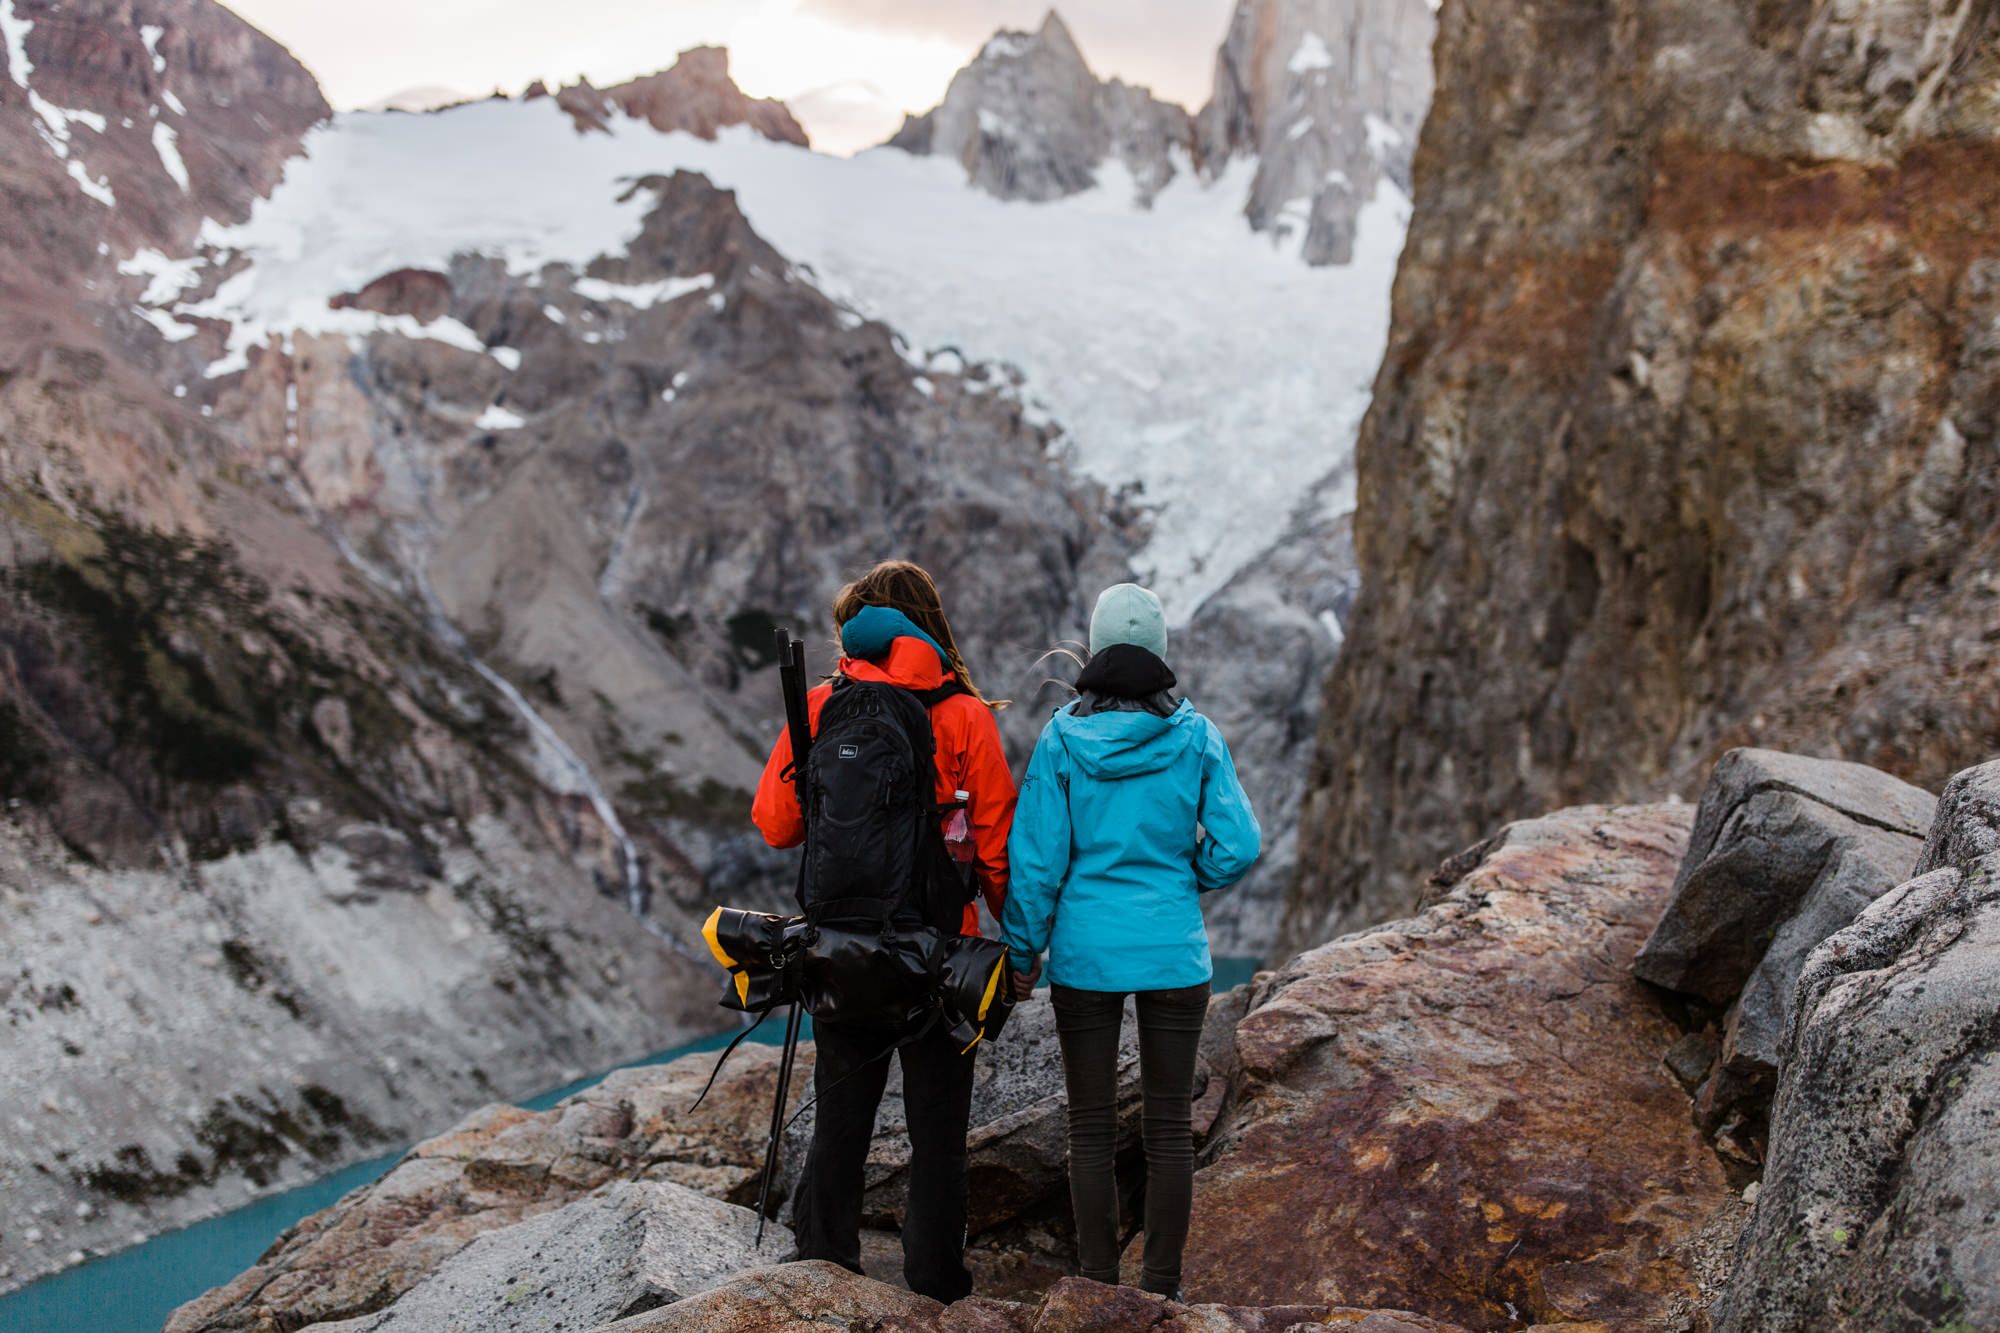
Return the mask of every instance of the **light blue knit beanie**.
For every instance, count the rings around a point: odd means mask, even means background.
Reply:
[[[1115,644],[1131,644],[1144,649],[1164,660],[1167,646],[1167,635],[1162,604],[1154,593],[1136,584],[1122,583],[1103,590],[1096,601],[1089,627],[1089,649],[1093,655]]]

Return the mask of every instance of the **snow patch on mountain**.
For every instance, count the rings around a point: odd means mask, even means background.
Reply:
[[[35,25],[33,21],[20,18],[15,11],[13,0],[0,0],[0,39],[4,39],[9,73],[14,83],[24,89],[29,87],[29,79],[34,67],[26,55],[25,38]]]
[[[1334,65],[1333,58],[1324,41],[1317,33],[1307,32],[1302,37],[1287,67],[1290,73],[1299,74],[1329,69]]]
[[[184,193],[191,189],[190,177],[177,145],[178,132],[163,122],[154,122],[152,141],[163,167]]]
[[[599,279],[583,278],[573,283],[573,291],[586,299],[602,304],[621,302],[637,309],[644,309],[671,302],[683,296],[712,288],[714,284],[713,274],[703,274],[688,278],[670,278],[651,284],[616,284]]]
[[[1352,506],[1352,483],[1314,484],[1344,472],[1387,334],[1390,286],[1408,217],[1408,201],[1386,182],[1362,211],[1352,264],[1313,269],[1245,227],[1240,209],[1256,164],[1241,160],[1210,184],[1183,170],[1144,210],[1122,165],[1106,162],[1097,188],[1047,204],[1010,203],[966,187],[960,164],[883,149],[836,159],[732,128],[710,142],[613,115],[609,133],[577,134],[569,118],[545,101],[486,101],[423,116],[349,113],[314,131],[280,187],[239,227],[211,226],[204,237],[216,262],[240,252],[252,261],[205,302],[179,310],[232,322],[229,353],[210,373],[240,369],[251,346],[297,331],[364,333],[385,327],[478,347],[470,332],[328,307],[328,299],[402,267],[445,271],[456,254],[495,256],[522,275],[625,251],[652,201],[636,180],[685,168],[733,191],[754,227],[832,297],[904,334],[916,374],[936,355],[1009,363],[1022,370],[1027,418],[1060,422],[1073,466],[1115,491],[1135,484],[1152,533],[1134,564],[1160,591],[1178,625],[1306,508]],[[698,278],[640,293],[596,289],[575,284],[590,299],[672,300]],[[487,351],[517,366],[514,348]]]

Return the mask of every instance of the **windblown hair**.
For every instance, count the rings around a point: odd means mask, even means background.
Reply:
[[[836,625],[843,625],[865,606],[882,606],[901,612],[943,647],[951,671],[973,697],[997,710],[1009,701],[991,701],[980,691],[966,667],[944,613],[940,596],[931,575],[921,567],[907,560],[882,561],[860,577],[842,587],[831,605]]]

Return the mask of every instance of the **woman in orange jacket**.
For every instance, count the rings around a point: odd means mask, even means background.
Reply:
[[[882,682],[925,694],[956,685],[928,708],[935,745],[936,799],[946,805],[963,792],[971,835],[974,883],[997,921],[1005,909],[1008,839],[1017,794],[989,702],[974,685],[959,653],[933,580],[919,565],[890,560],[842,589],[832,605],[844,649],[836,674],[855,680]],[[971,1277],[962,1260],[967,1216],[966,1144],[975,1057],[938,1028],[899,1048],[912,1153],[903,1240],[906,1278],[912,1290],[948,1304],[971,1293]],[[909,1034],[823,1020],[814,1027],[816,1117],[812,1142],[793,1211],[799,1258],[830,1260],[860,1274],[859,1225],[866,1155],[889,1068],[881,1053]],[[806,831],[794,787],[785,775],[793,759],[789,733],[781,733],[761,777],[751,813],[766,841],[776,848],[798,845]],[[808,693],[808,717],[814,732],[833,685],[827,681]],[[979,934],[977,905],[966,905],[961,933]]]

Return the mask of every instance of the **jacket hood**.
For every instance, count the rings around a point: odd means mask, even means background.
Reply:
[[[1191,744],[1200,743],[1199,716],[1188,701],[1182,700],[1171,715],[1163,718],[1150,712],[1113,711],[1077,716],[1066,707],[1055,714],[1055,724],[1072,759],[1093,777],[1122,778],[1157,771],[1168,766]]]
[[[841,627],[840,635],[843,653],[849,658],[881,661],[902,638],[914,638],[928,645],[937,655],[941,668],[949,670],[946,654],[941,646],[903,613],[892,608],[865,605]]]
[[[933,690],[954,676],[944,669],[935,645],[925,638],[903,636],[893,639],[886,652],[876,660],[843,657],[836,668],[839,674],[857,680],[891,684],[914,690]]]

